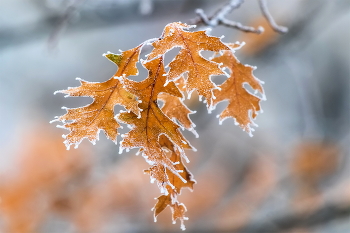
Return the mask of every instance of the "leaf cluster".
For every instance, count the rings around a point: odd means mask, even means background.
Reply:
[[[131,131],[121,135],[123,139],[120,143],[120,152],[139,147],[139,151],[149,164],[150,168],[144,171],[158,184],[161,194],[153,209],[155,219],[168,205],[171,209],[173,221],[181,220],[181,229],[185,229],[184,224],[186,208],[184,204],[179,202],[177,198],[183,188],[188,188],[192,190],[196,182],[184,163],[189,161],[185,154],[185,149],[195,150],[179,130],[184,128],[196,134],[193,123],[188,115],[196,112],[190,110],[183,102],[185,95],[190,96],[194,90],[203,98],[210,113],[220,101],[228,101],[228,105],[219,116],[221,122],[227,118],[233,118],[242,129],[251,134],[253,121],[260,109],[260,102],[264,97],[262,82],[255,78],[251,72],[256,68],[239,63],[234,53],[242,44],[224,44],[220,38],[208,35],[206,31],[191,31],[192,26],[177,22],[166,26],[161,37],[154,40],[145,42],[136,47],[118,54],[109,53],[104,56],[117,65],[118,69],[114,76],[104,83],[92,83],[79,79],[81,86],[57,92],[70,96],[87,96],[93,98],[93,102],[86,106],[78,108],[68,109],[66,114],[55,119],[63,123],[62,127],[70,131],[65,137],[65,143],[68,148],[73,144],[77,147],[85,137],[94,144],[98,139],[99,131],[103,130],[109,139],[117,143],[118,129],[123,124],[127,124]],[[148,77],[139,82],[131,80],[127,77],[138,75],[137,63],[139,60],[148,73]],[[176,47],[181,49],[169,64],[165,64],[164,57],[166,53]],[[153,49],[144,61],[139,58],[142,48],[146,45],[152,45]],[[227,75],[227,80],[219,86],[212,81],[212,76]],[[117,105],[123,106],[127,110],[116,115],[113,108]],[[248,84],[251,88],[260,93],[260,97],[247,91],[243,84]],[[205,58],[200,52],[210,50],[213,54],[213,58]],[[158,102],[163,102],[162,108]],[[226,74],[225,69],[231,71]]]

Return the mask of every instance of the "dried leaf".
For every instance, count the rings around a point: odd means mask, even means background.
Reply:
[[[159,198],[155,208],[155,218],[170,203],[173,210],[173,219],[180,218],[182,222],[186,218],[183,216],[185,209],[183,205],[177,203],[176,196],[184,185],[192,188],[193,182],[192,177],[183,165],[181,158],[184,154],[183,150],[192,148],[179,131],[179,126],[168,118],[160,109],[157,102],[159,93],[164,93],[178,97],[182,97],[181,93],[173,82],[170,82],[164,87],[166,80],[162,56],[144,64],[149,71],[149,77],[141,82],[135,82],[127,79],[123,80],[125,87],[139,98],[140,102],[139,106],[142,111],[140,119],[135,113],[121,113],[118,117],[121,121],[130,125],[134,125],[131,131],[123,136],[123,140],[121,143],[121,148],[131,148],[138,147],[142,148],[143,155],[152,166],[146,172],[155,180],[156,180],[161,191],[164,195]],[[163,148],[164,147],[172,151],[174,155],[168,159],[166,152]]]
[[[164,103],[161,109],[164,113],[167,116],[171,119],[174,119],[178,121],[182,126],[188,130],[192,131],[196,134],[194,130],[195,125],[191,120],[189,117],[189,114],[194,114],[195,112],[196,111],[191,111],[183,102],[183,98],[164,93],[162,93],[158,95],[158,100],[160,100],[164,102]],[[182,91],[184,91],[185,79],[182,77],[175,82],[178,84],[178,88]]]
[[[145,68],[149,69],[149,74],[148,78],[141,82],[137,82],[126,79],[123,80],[124,84],[128,91],[134,94],[138,97],[140,102],[139,106],[142,111],[140,117],[133,113],[126,112],[119,114],[118,119],[129,125],[133,125],[132,130],[123,136],[123,140],[121,143],[121,149],[138,147],[142,149],[143,154],[147,161],[154,165],[148,171],[152,177],[158,181],[158,184],[162,192],[166,192],[166,184],[171,185],[167,179],[165,168],[169,169],[175,174],[180,177],[171,160],[166,157],[159,142],[160,135],[166,135],[172,142],[179,151],[183,152],[183,149],[192,149],[189,143],[182,135],[177,124],[172,121],[162,112],[157,103],[157,97],[159,93],[164,92],[179,97],[183,96],[173,82],[171,82],[164,86],[166,79],[164,75],[165,73],[163,62],[163,58],[161,57],[146,63]]]
[[[177,197],[181,192],[182,188],[188,188],[193,191],[193,185],[197,182],[193,178],[193,176],[188,170],[183,163],[181,157],[180,153],[175,149],[172,143],[168,138],[161,134],[160,140],[160,144],[164,147],[170,150],[171,155],[170,156],[170,160],[175,163],[175,168],[179,171],[181,171],[181,175],[182,179],[181,179],[167,168],[167,175],[170,182],[175,188],[174,190],[171,186],[167,186],[168,195],[162,195],[156,199],[158,199],[156,204],[153,209],[154,209],[154,216],[155,222],[158,215],[168,206],[172,209],[172,219],[175,224],[176,219],[180,219],[181,223],[181,227],[184,231],[185,227],[183,221],[189,219],[184,215],[187,210],[183,203],[179,203]],[[182,182],[186,179],[186,183]]]
[[[77,146],[85,137],[94,144],[98,138],[99,130],[103,130],[108,138],[115,142],[116,142],[118,133],[117,130],[120,126],[114,117],[114,106],[118,104],[125,107],[129,111],[139,114],[139,110],[137,106],[138,102],[135,96],[125,90],[121,85],[119,80],[113,77],[104,83],[93,83],[84,81],[79,79],[81,86],[60,91],[57,92],[67,94],[67,96],[87,96],[93,98],[93,102],[87,106],[78,108],[68,109],[66,114],[57,118],[56,121],[60,121],[64,123],[63,128],[71,130],[70,132],[65,138],[65,143],[68,148],[71,144],[75,144]],[[124,76],[137,75],[138,71],[136,67],[138,60],[141,46],[140,46],[124,52],[121,55],[109,54],[104,55],[118,66],[120,67],[114,76],[117,77]]]
[[[178,150],[177,151],[173,144],[168,138],[163,135],[161,135],[159,140],[161,145],[169,150],[170,150],[171,156],[170,154],[170,159],[175,165],[176,170],[181,171],[180,174],[182,178],[181,180],[177,175],[176,177],[168,168],[167,170],[167,174],[169,178],[171,184],[175,186],[175,190],[177,194],[180,194],[182,188],[188,188],[193,191],[193,186],[196,182],[193,178],[193,176],[189,171],[185,165],[183,163],[181,155]],[[185,184],[182,180],[187,180]]]
[[[255,68],[240,63],[234,55],[232,51],[225,51],[222,56],[213,58],[213,61],[221,63],[231,71],[231,75],[224,83],[219,86],[220,89],[213,91],[216,98],[213,102],[214,107],[220,102],[228,99],[229,104],[220,115],[220,123],[229,117],[234,118],[237,124],[245,131],[251,134],[251,125],[254,125],[253,119],[255,118],[260,110],[260,102],[264,97],[264,92],[260,81],[253,76],[252,72]],[[262,98],[259,97],[250,93],[244,88],[244,84],[248,84],[255,90],[260,92],[263,96]]]
[[[229,105],[221,115],[221,121],[228,117],[234,117],[240,126],[250,133],[250,124],[253,124],[252,119],[260,109],[259,103],[262,99],[249,93],[243,86],[246,83],[263,95],[263,91],[259,81],[252,76],[252,67],[241,65],[231,52],[241,46],[237,44],[225,44],[221,42],[220,38],[207,35],[205,31],[192,32],[188,31],[192,26],[180,23],[171,23],[166,26],[161,38],[152,43],[154,49],[142,64],[148,71],[148,77],[140,82],[129,80],[127,76],[139,74],[136,65],[143,44],[150,44],[150,40],[133,49],[126,51],[119,55],[111,54],[104,55],[119,67],[117,73],[109,81],[102,83],[91,83],[81,80],[81,86],[58,92],[64,93],[68,96],[88,96],[94,99],[91,104],[81,108],[67,109],[67,113],[55,120],[63,122],[63,128],[71,130],[64,141],[68,147],[72,144],[78,145],[84,137],[94,143],[98,138],[98,131],[103,129],[109,139],[116,141],[118,133],[119,123],[125,123],[131,129],[128,133],[121,135],[123,139],[120,146],[120,153],[125,149],[138,148],[151,167],[144,172],[151,176],[151,182],[156,181],[162,194],[159,198],[154,208],[154,219],[169,205],[171,209],[173,221],[180,220],[182,230],[184,226],[186,207],[176,199],[183,188],[193,189],[195,181],[183,162],[188,160],[185,154],[184,149],[194,149],[181,133],[179,128],[185,128],[195,133],[194,124],[188,116],[194,112],[188,109],[183,100],[183,93],[191,94],[195,89],[200,97],[204,96],[209,110],[222,100],[229,100]],[[221,63],[231,69],[232,76],[218,88],[211,80],[211,76],[224,74]],[[176,47],[182,48],[173,61],[168,64],[169,68],[168,74],[164,68],[164,54]],[[201,56],[201,51],[210,51],[216,54],[225,51],[222,56],[209,60]],[[128,112],[122,112],[114,117],[114,106],[118,104],[125,107]],[[163,102],[162,108],[158,105]]]
[[[213,75],[219,75],[223,74],[222,70],[219,68],[217,63],[208,60],[201,56],[200,52],[204,50],[218,52],[222,50],[230,50],[219,38],[207,35],[205,31],[200,31],[194,32],[184,31],[194,27],[181,23],[176,22],[168,24],[165,28],[161,39],[153,43],[154,49],[149,55],[148,59],[153,59],[160,56],[175,47],[180,47],[181,49],[179,53],[172,62],[168,65],[170,68],[167,79],[173,81],[179,78],[183,73],[188,72],[188,78],[186,84],[187,92],[191,93],[192,91],[197,90],[198,94],[205,97],[207,102],[207,107],[211,106],[213,95],[212,90],[216,88],[216,85],[211,81],[210,77]]]

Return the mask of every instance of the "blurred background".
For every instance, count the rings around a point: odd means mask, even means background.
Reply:
[[[169,208],[159,215],[157,224],[153,222],[152,209],[160,192],[155,184],[150,184],[149,177],[141,172],[149,167],[142,157],[135,156],[136,150],[119,155],[117,146],[101,133],[99,142],[94,147],[85,139],[77,149],[66,150],[61,135],[68,132],[48,123],[55,117],[66,113],[61,107],[79,107],[92,102],[89,98],[66,98],[62,95],[53,95],[54,91],[80,85],[75,77],[94,82],[106,81],[116,72],[116,66],[100,55],[108,51],[115,53],[132,48],[146,40],[160,36],[165,24],[176,21],[186,22],[196,17],[194,10],[201,7],[209,16],[228,1],[222,0],[1,0],[0,6],[0,233],[59,233],[88,232],[99,233],[132,232],[180,232],[179,222],[173,226]],[[226,106],[223,102],[211,115],[207,114],[206,107],[194,97],[188,103],[190,108],[198,112],[190,117],[197,126],[198,139],[188,132],[184,134],[199,151],[186,153],[191,161],[188,166],[197,181],[193,192],[184,190],[178,200],[187,206],[189,221],[184,222],[189,232],[350,232],[350,6],[350,0],[293,0],[289,1],[267,0],[269,10],[279,24],[289,27],[289,33],[282,35],[273,32],[263,17],[256,0],[248,0],[239,8],[226,17],[250,26],[263,26],[266,33],[259,35],[251,34],[220,26],[210,31],[213,36],[225,35],[224,42],[246,41],[246,45],[236,53],[241,62],[259,67],[254,72],[255,76],[264,81],[267,100],[262,103],[263,113],[256,118],[258,126],[252,139],[229,119],[220,126],[215,116]]]

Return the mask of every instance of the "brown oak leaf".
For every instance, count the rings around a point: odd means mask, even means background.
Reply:
[[[260,110],[260,101],[265,98],[263,89],[261,85],[261,81],[254,77],[252,73],[255,68],[250,66],[245,65],[239,62],[233,53],[233,51],[225,51],[222,56],[213,58],[214,62],[221,63],[231,71],[231,75],[224,83],[220,85],[218,90],[214,90],[213,92],[216,97],[213,101],[213,106],[217,105],[220,101],[228,100],[229,104],[220,115],[220,123],[229,117],[234,118],[238,125],[251,135],[251,125],[254,125],[253,119],[255,118]],[[255,90],[261,93],[263,97],[261,98],[248,92],[244,86],[244,84],[248,84]],[[234,46],[233,48],[238,48]]]
[[[180,51],[173,61],[169,63],[168,81],[173,81],[179,78],[184,73],[188,72],[188,77],[186,83],[187,92],[190,93],[196,90],[200,96],[204,96],[207,102],[207,106],[210,107],[212,102],[213,96],[212,90],[216,88],[216,85],[211,81],[210,77],[213,75],[219,75],[223,74],[217,63],[207,60],[199,53],[204,50],[218,52],[222,50],[230,50],[225,44],[221,42],[220,38],[207,35],[205,31],[198,31],[194,32],[184,31],[194,27],[179,22],[175,22],[167,25],[165,28],[161,39],[156,41],[152,45],[155,47],[148,57],[149,61],[150,60],[163,55],[168,51],[175,47],[181,47]]]
[[[118,119],[122,122],[133,126],[130,132],[124,135],[121,144],[121,150],[139,147],[147,161],[152,164],[151,168],[147,170],[151,177],[157,181],[159,187],[163,193],[167,193],[166,186],[174,187],[169,181],[166,171],[167,168],[185,182],[175,167],[173,162],[165,154],[159,141],[159,136],[164,135],[169,138],[176,148],[180,151],[182,156],[185,156],[183,150],[192,148],[187,140],[183,136],[179,130],[180,126],[168,118],[161,110],[158,105],[157,100],[158,94],[164,92],[179,97],[183,96],[172,81],[165,86],[166,79],[162,56],[144,64],[145,68],[149,70],[149,74],[148,78],[140,82],[136,82],[128,79],[123,79],[124,86],[129,91],[134,94],[139,98],[141,113],[139,117],[134,112],[126,112],[118,114]]]
[[[165,93],[160,93],[158,96],[158,100],[159,100],[163,101],[163,105],[161,109],[164,113],[167,116],[171,119],[175,119],[176,120],[186,129],[192,131],[197,137],[197,133],[194,130],[195,125],[188,116],[193,113],[194,115],[195,111],[191,111],[183,102],[183,98],[182,98]],[[179,90],[183,92],[185,88],[185,81],[183,77],[179,78],[181,79],[176,80],[177,88],[178,86]]]
[[[185,149],[194,149],[179,130],[185,128],[198,135],[194,130],[195,125],[188,116],[194,112],[187,108],[183,101],[184,92],[190,96],[193,90],[200,98],[204,97],[210,112],[219,102],[228,100],[228,106],[220,115],[220,122],[231,116],[246,131],[251,135],[253,121],[260,109],[260,101],[265,97],[260,81],[253,76],[252,72],[254,68],[240,63],[233,54],[235,50],[240,48],[242,44],[224,44],[220,38],[208,35],[206,31],[189,31],[193,26],[177,22],[167,25],[159,39],[148,40],[139,46],[119,54],[105,54],[105,56],[119,67],[115,75],[107,81],[102,83],[93,83],[81,80],[81,86],[60,91],[68,96],[85,96],[93,98],[92,103],[84,107],[68,109],[66,114],[53,120],[63,122],[63,128],[71,131],[65,137],[65,143],[68,148],[72,144],[78,145],[85,137],[94,144],[98,139],[99,131],[103,130],[108,138],[116,142],[120,123],[125,123],[131,130],[122,135],[123,140],[120,145],[120,152],[137,147],[151,167],[143,172],[150,174],[151,182],[156,181],[161,193],[154,208],[154,215],[155,219],[168,205],[172,211],[172,216],[174,223],[178,218],[181,222],[181,228],[184,229],[186,206],[177,200],[183,188],[193,189],[195,182],[192,175],[183,163],[188,160],[185,154]],[[142,46],[151,43],[154,48],[142,64],[148,71],[148,77],[142,81],[138,82],[130,80],[127,76],[138,75],[137,64]],[[215,75],[223,75],[225,66],[231,71],[230,77],[222,84],[218,86],[210,79]],[[166,53],[176,47],[181,49],[168,65],[169,69],[165,70],[164,57]],[[115,116],[114,109],[115,105],[121,105],[127,110]],[[202,51],[208,51],[214,54],[214,58],[207,59],[202,55]],[[244,85],[248,85],[263,97],[258,96],[249,92]]]
[[[68,149],[71,144],[78,145],[85,137],[94,144],[98,138],[99,130],[103,130],[108,138],[115,142],[116,142],[118,133],[117,130],[120,126],[118,122],[116,121],[114,111],[114,106],[118,104],[125,107],[129,111],[139,114],[138,103],[136,97],[124,89],[119,80],[114,77],[137,75],[138,71],[135,64],[138,62],[140,50],[142,46],[141,45],[130,50],[123,52],[119,55],[109,53],[104,55],[109,59],[120,67],[113,77],[107,81],[102,83],[95,83],[84,81],[79,79],[81,86],[59,91],[56,92],[67,94],[66,96],[85,96],[93,98],[93,102],[86,106],[78,108],[67,109],[67,113],[65,115],[58,117],[53,121],[61,121],[64,125],[60,127],[70,130],[69,134],[65,136],[65,143]]]
[[[161,145],[169,150],[170,156],[170,160],[176,164],[174,165],[177,170],[182,172],[180,173],[181,177],[187,181],[185,184],[182,179],[175,175],[167,168],[167,175],[170,182],[175,188],[167,186],[168,194],[166,195],[162,195],[156,199],[159,199],[153,209],[154,211],[154,216],[155,222],[158,215],[168,206],[172,209],[172,219],[175,223],[176,219],[180,219],[181,223],[181,227],[184,231],[185,227],[183,221],[188,219],[184,215],[187,210],[184,204],[178,202],[177,197],[181,192],[182,188],[188,188],[193,191],[193,185],[197,182],[193,178],[193,176],[186,167],[183,163],[180,153],[175,149],[173,144],[168,138],[163,135],[161,135],[159,140]]]

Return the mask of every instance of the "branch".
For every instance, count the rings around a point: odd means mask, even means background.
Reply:
[[[79,7],[85,0],[74,0],[71,5],[67,6],[67,8],[59,21],[59,22],[52,33],[50,35],[49,40],[48,38],[49,46],[52,48],[56,47],[56,46],[58,42],[59,36],[64,30],[68,23],[73,17],[77,12]]]
[[[260,26],[257,28],[242,25],[241,23],[229,20],[224,18],[235,9],[239,8],[244,2],[244,0],[230,0],[227,4],[223,6],[215,12],[212,16],[208,17],[201,8],[196,10],[197,18],[190,20],[189,24],[194,24],[198,25],[200,24],[204,24],[210,27],[215,27],[221,25],[228,27],[234,28],[246,32],[261,34],[264,30],[264,28]],[[260,8],[264,16],[268,21],[273,30],[279,33],[284,34],[288,32],[288,28],[281,26],[277,25],[273,18],[269,12],[267,5],[265,0],[259,0]]]
[[[199,16],[198,17],[192,20],[190,20],[189,24],[195,24],[197,25],[204,24],[211,27],[215,27],[219,25],[222,25],[228,27],[234,28],[245,32],[249,32],[259,34],[260,34],[265,30],[261,27],[258,27],[257,29],[253,27],[245,26],[238,22],[232,21],[225,18],[227,14],[231,13],[233,10],[239,8],[244,2],[244,0],[231,0],[225,5],[219,9],[210,17],[207,16],[202,9],[197,9],[195,13]]]
[[[197,8],[196,13],[201,19],[204,24],[210,26],[210,27],[214,27],[218,25],[221,25],[237,29],[245,32],[249,32],[253,33],[260,34],[264,31],[264,28],[260,26],[257,28],[252,27],[243,25],[241,23],[229,20],[223,17],[213,17],[210,21],[202,9],[198,9]]]
[[[288,230],[300,228],[309,228],[322,225],[332,221],[336,219],[347,219],[350,215],[350,204],[347,202],[343,203],[331,203],[327,204],[308,215],[308,214],[297,213],[288,215],[279,216],[274,219],[268,219],[267,221],[248,225],[238,231],[242,233],[247,232],[251,233],[260,232],[267,232],[271,233],[276,232],[284,232]]]
[[[70,24],[70,20],[66,21],[62,20],[63,15],[66,11],[60,14],[53,12],[48,12],[48,14],[44,14],[39,20],[34,23],[29,21],[14,27],[0,27],[0,52],[5,49],[9,49],[20,45],[24,45],[42,39],[48,40],[48,34],[59,40],[61,36],[64,36],[73,33],[80,33],[95,30],[100,30],[103,28],[107,28],[118,25],[128,26],[145,20],[149,26],[154,20],[168,20],[170,14],[174,13],[174,9],[177,13],[184,5],[186,12],[194,12],[195,8],[200,4],[213,2],[210,0],[170,0],[166,1],[162,0],[153,0],[154,6],[152,13],[152,17],[145,17],[140,14],[130,14],[130,12],[139,12],[139,2],[135,1],[127,1],[128,4],[119,5],[109,1],[103,4],[93,4],[98,1],[88,1],[83,4],[88,4],[89,7],[78,6],[77,10],[73,14],[73,19],[78,12],[79,16],[75,22]],[[63,30],[56,31],[58,34],[59,38],[55,37],[52,34],[62,21],[67,22],[67,25],[63,25]],[[54,47],[55,41],[49,41],[50,45]],[[91,7],[88,3],[92,4]]]
[[[263,15],[268,21],[270,25],[273,29],[274,31],[279,33],[284,34],[288,32],[288,29],[289,28],[278,25],[277,24],[270,13],[269,12],[266,2],[266,0],[259,0],[259,4],[261,11]]]

